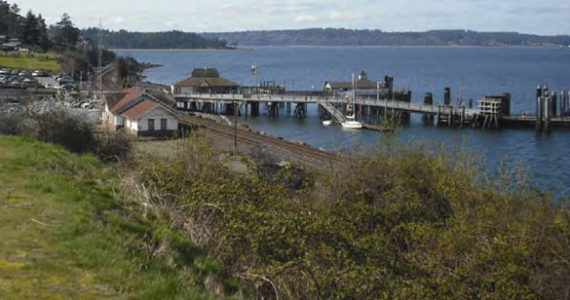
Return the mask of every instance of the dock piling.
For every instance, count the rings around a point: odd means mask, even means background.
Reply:
[[[537,90],[536,111],[536,123],[535,128],[537,132],[541,132],[542,130],[543,109],[542,104],[543,106],[543,90],[541,86],[537,86]]]
[[[445,87],[444,92],[444,105],[451,105],[451,91],[450,87]]]

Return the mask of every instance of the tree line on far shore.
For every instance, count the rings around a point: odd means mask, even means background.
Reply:
[[[570,35],[547,36],[509,32],[480,32],[469,30],[434,30],[423,32],[387,32],[379,30],[356,30],[340,28],[309,28],[311,29],[292,30],[249,31],[233,32],[203,33],[203,37],[213,39],[222,39],[228,41],[229,45],[296,45],[319,46],[507,46],[554,47],[558,46],[567,47],[570,43]]]
[[[132,32],[124,30],[114,31],[105,30],[101,33],[104,37],[104,45],[110,48],[121,49],[223,49],[228,48],[227,42],[222,39],[211,39],[205,38],[196,33],[177,31],[155,32]],[[81,31],[81,34],[89,39],[96,40],[101,31],[97,28],[89,28]]]

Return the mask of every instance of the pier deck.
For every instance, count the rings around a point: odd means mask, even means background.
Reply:
[[[240,103],[265,102],[292,103],[313,103],[318,104],[329,103],[334,105],[339,104],[348,104],[352,102],[352,99],[343,97],[306,95],[308,96],[280,94],[254,94],[250,95],[242,94],[177,94],[173,97],[178,100],[218,103],[231,104],[236,102]],[[355,104],[360,105],[390,109],[415,113],[430,114],[435,115],[443,111],[450,112],[457,109],[450,106],[427,105],[400,101],[396,101],[392,99],[372,99],[368,97],[356,97]],[[474,115],[479,114],[479,109],[473,109],[465,108],[465,115]]]

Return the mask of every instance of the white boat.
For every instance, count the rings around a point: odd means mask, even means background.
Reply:
[[[332,125],[333,121],[331,120],[323,120],[322,123],[322,125],[327,126],[328,126]]]
[[[362,123],[357,121],[346,121],[341,123],[342,127],[348,129],[362,129],[363,127]]]
[[[355,100],[356,96],[355,91],[355,87],[354,74],[352,74],[353,93],[352,98],[353,96],[352,111],[352,115],[346,116],[346,121],[340,123],[343,128],[352,129],[361,129],[363,128],[363,124],[361,122],[357,121],[356,120],[355,114],[356,106]]]
[[[343,128],[352,129],[361,129],[363,128],[363,124],[360,122],[355,120],[354,114],[350,116],[347,116],[347,121],[341,123],[341,125]]]

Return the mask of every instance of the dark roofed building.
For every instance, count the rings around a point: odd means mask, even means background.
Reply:
[[[380,93],[384,93],[392,88],[393,79],[387,75],[383,81],[373,81],[369,79],[367,74],[365,71],[361,71],[354,83],[354,88],[357,94],[362,95],[371,95],[376,94],[378,88]],[[353,90],[353,83],[350,81],[340,81],[336,82],[325,82],[324,88],[325,92],[333,93],[337,93],[341,95]]]
[[[377,89],[378,85],[378,82],[369,80],[366,72],[362,70],[354,84],[356,89]],[[340,81],[336,82],[325,82],[325,91],[334,91],[332,90],[341,91],[347,91],[353,89],[353,83],[350,81]],[[380,88],[384,88],[386,83],[382,81],[380,83]]]
[[[192,77],[208,77],[213,78],[220,77],[218,70],[214,68],[200,68],[198,69],[194,69],[191,74]]]
[[[172,92],[174,95],[204,93],[219,93],[226,94],[236,92],[239,88],[239,84],[231,81],[224,78],[220,77],[218,70],[213,68],[202,68],[200,69],[194,69],[192,72],[191,77],[176,83],[172,87]]]
[[[12,39],[8,42],[5,42],[0,44],[0,49],[3,51],[17,51],[19,48],[21,44],[20,43],[17,39]]]

